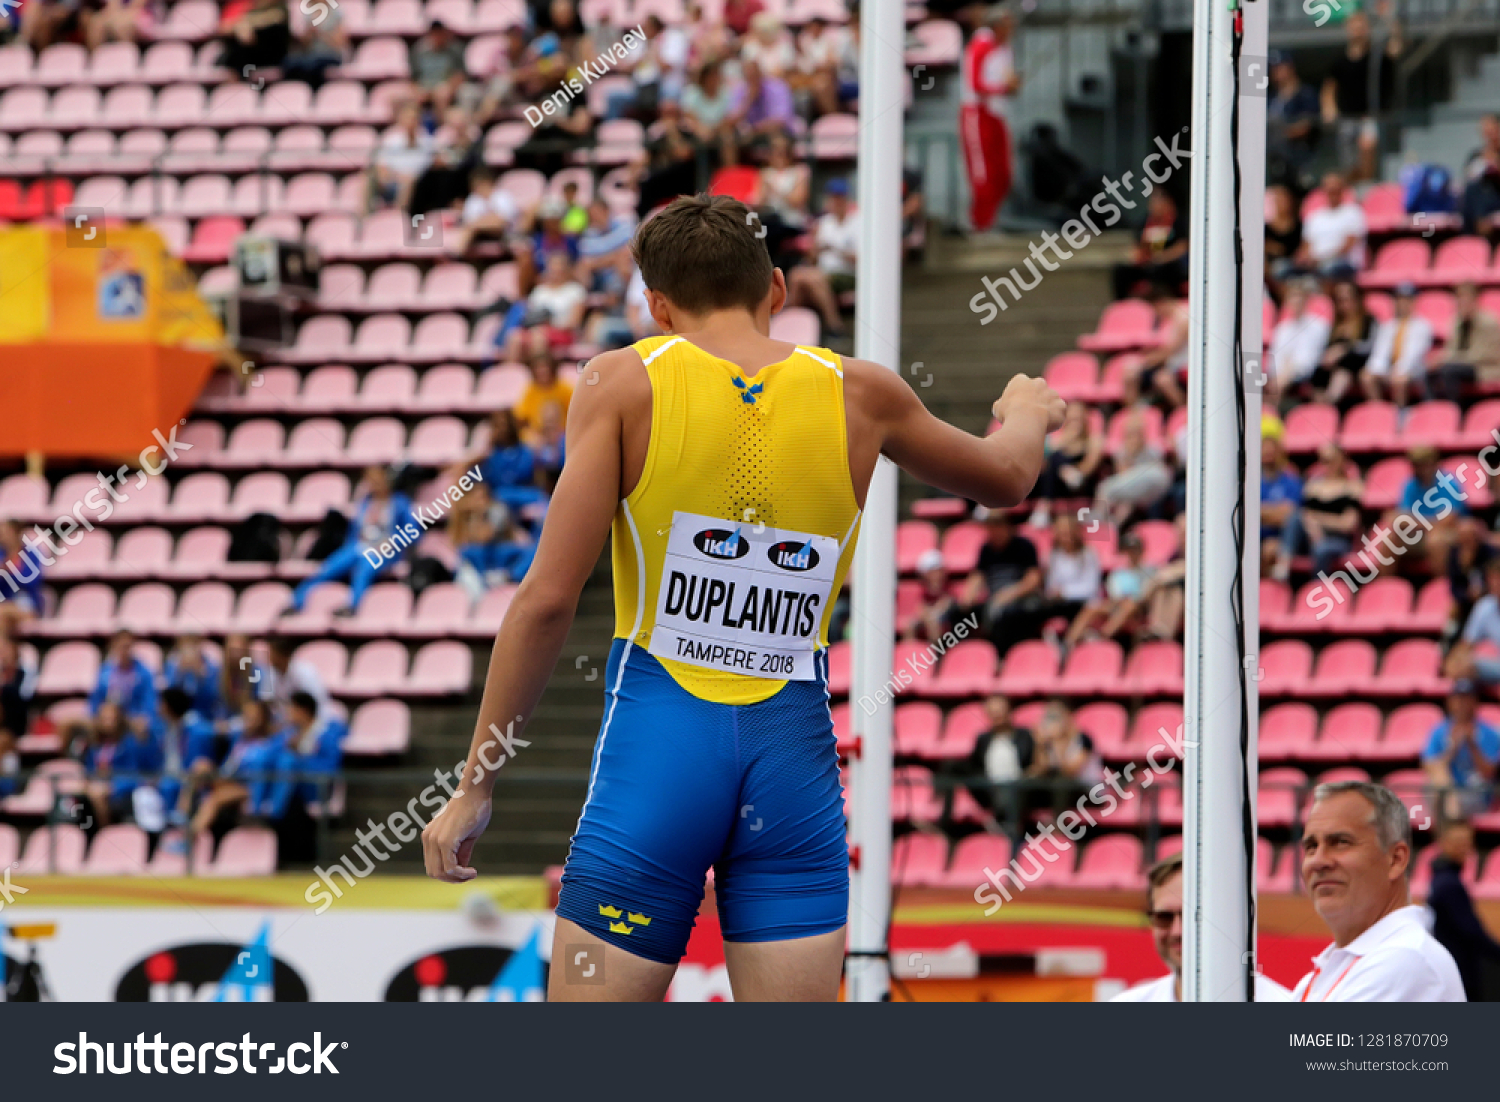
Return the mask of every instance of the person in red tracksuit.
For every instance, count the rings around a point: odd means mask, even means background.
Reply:
[[[1010,189],[1012,181],[1012,146],[1008,120],[1010,98],[1020,86],[1020,75],[1015,71],[1013,50],[1010,44],[1014,18],[1007,4],[1000,3],[986,8],[983,21],[965,49],[962,65],[961,114],[960,122],[961,140],[971,196],[971,224],[976,233],[990,229]]]

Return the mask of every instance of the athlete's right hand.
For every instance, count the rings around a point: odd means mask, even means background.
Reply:
[[[1035,409],[1046,417],[1048,434],[1061,427],[1067,403],[1042,379],[1017,374],[1010,379],[1002,395],[992,406],[993,416],[1003,424],[1009,415],[1024,409]]]
[[[467,787],[459,791],[427,825],[421,833],[426,872],[430,877],[450,883],[462,883],[473,879],[479,874],[469,865],[474,845],[490,821],[492,803],[490,798]]]

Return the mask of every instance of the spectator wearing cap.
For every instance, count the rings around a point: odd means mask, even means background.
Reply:
[[[440,21],[433,19],[427,32],[409,47],[409,68],[419,102],[431,109],[435,117],[441,118],[454,101],[467,78],[463,45],[446,25]]]
[[[816,222],[811,262],[793,269],[788,279],[788,306],[808,306],[818,311],[823,321],[825,337],[842,338],[845,334],[838,296],[854,289],[859,242],[858,217],[849,198],[848,181],[835,177],[825,187],[824,212]]]
[[[1070,650],[1086,638],[1113,639],[1128,626],[1139,619],[1148,586],[1156,570],[1144,561],[1144,542],[1133,530],[1120,537],[1119,549],[1126,561],[1111,569],[1106,578],[1103,594],[1087,604],[1075,617],[1064,639],[1064,649]]]
[[[1329,173],[1323,179],[1322,188],[1326,201],[1326,205],[1306,215],[1303,221],[1303,245],[1297,256],[1300,265],[1330,279],[1348,279],[1364,267],[1366,253],[1367,225],[1363,209],[1340,173]]]
[[[1485,594],[1476,600],[1463,626],[1462,633],[1445,660],[1444,674],[1452,678],[1474,679],[1488,687],[1500,683],[1500,658],[1478,653],[1477,648],[1482,644],[1500,647],[1500,557],[1491,557],[1484,565]]]
[[[1438,804],[1444,817],[1467,817],[1485,811],[1493,800],[1492,788],[1500,758],[1500,732],[1476,717],[1477,684],[1469,678],[1458,678],[1453,682],[1448,695],[1445,718],[1433,729],[1422,755],[1422,766],[1442,802]]]
[[[1460,402],[1465,387],[1476,382],[1489,383],[1500,381],[1500,320],[1491,312],[1478,306],[1478,288],[1470,281],[1455,286],[1454,298],[1455,310],[1450,339],[1444,348],[1429,354],[1428,367],[1429,377],[1435,376],[1442,395],[1450,401]]]
[[[948,577],[942,552],[936,548],[929,548],[920,555],[916,565],[920,590],[917,607],[910,617],[899,627],[902,639],[918,639],[937,640],[956,622],[956,603],[949,590]]]
[[[1295,987],[1294,1000],[1308,1002],[1465,1002],[1461,977],[1450,953],[1428,932],[1424,908],[1410,905],[1409,882],[1412,856],[1411,827],[1407,806],[1387,788],[1366,781],[1317,785],[1301,838],[1302,876],[1315,910],[1333,933],[1334,941],[1312,960],[1313,968]]]
[[[1425,391],[1425,362],[1433,344],[1434,333],[1430,322],[1413,311],[1417,289],[1413,283],[1403,282],[1394,288],[1394,312],[1391,318],[1377,326],[1369,358],[1360,376],[1361,385],[1368,400],[1378,401],[1387,397],[1400,408],[1408,405],[1415,394]]]
[[[1475,909],[1468,889],[1461,878],[1465,864],[1474,853],[1473,828],[1464,818],[1452,818],[1445,821],[1439,832],[1437,844],[1439,852],[1431,863],[1431,879],[1426,902],[1433,916],[1432,935],[1451,955],[1460,974],[1467,999],[1471,1002],[1487,1001],[1483,964],[1500,962],[1500,943],[1489,933]]]
[[[1302,82],[1290,54],[1285,50],[1275,49],[1270,51],[1268,58],[1272,88],[1267,107],[1268,136],[1267,147],[1270,178],[1303,190],[1302,181],[1315,155],[1320,134],[1320,104],[1317,92]]]

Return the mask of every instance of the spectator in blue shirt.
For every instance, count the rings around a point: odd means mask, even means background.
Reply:
[[[96,684],[88,700],[90,715],[97,719],[105,702],[117,704],[122,710],[127,723],[143,733],[156,716],[156,692],[154,678],[147,665],[133,654],[135,637],[129,630],[121,630],[112,637],[105,661],[100,670]]]
[[[1475,602],[1463,627],[1461,636],[1450,651],[1444,665],[1444,676],[1476,680],[1486,685],[1500,683],[1500,658],[1477,654],[1476,647],[1483,642],[1500,647],[1500,556],[1486,562],[1484,569],[1485,594]]]
[[[203,762],[216,769],[223,752],[221,748],[228,740],[217,736],[212,721],[194,709],[192,697],[181,687],[169,686],[160,693],[154,736],[162,752],[161,777],[154,786],[158,799],[146,799],[137,794],[135,806],[137,824],[149,833],[159,833],[169,822],[180,826],[187,818],[189,785],[185,782],[197,764]]]
[[[1397,511],[1383,519],[1388,528],[1398,514],[1404,514],[1419,522],[1425,530],[1419,545],[1427,556],[1429,569],[1435,575],[1443,574],[1447,565],[1447,556],[1460,520],[1468,514],[1466,484],[1473,485],[1475,479],[1483,477],[1472,463],[1464,481],[1440,468],[1438,451],[1428,445],[1411,448],[1407,456],[1414,472],[1403,488]],[[1393,537],[1385,542],[1393,546],[1400,546],[1400,542]]]
[[[132,814],[133,794],[138,786],[153,779],[161,770],[163,762],[161,747],[148,727],[135,728],[130,725],[121,706],[113,701],[106,701],[100,705],[79,755],[88,779],[86,791],[93,813],[93,826],[102,826]]]
[[[282,743],[278,758],[278,774],[260,814],[272,821],[277,833],[279,861],[283,864],[309,862],[317,858],[314,814],[322,814],[342,764],[342,743],[347,734],[347,726],[308,693],[293,692],[287,706],[288,722],[282,733]]]
[[[1302,481],[1295,467],[1288,462],[1286,453],[1278,437],[1268,436],[1262,439],[1262,470],[1260,494],[1261,506],[1261,534],[1267,571],[1280,553],[1283,530],[1302,499]]]
[[[607,202],[597,195],[588,206],[589,222],[578,242],[578,261],[573,274],[591,292],[621,295],[630,279],[633,265],[629,248],[636,228],[634,219],[613,214]]]
[[[536,545],[530,534],[513,522],[511,510],[502,502],[492,501],[482,485],[475,488],[454,506],[450,519],[449,536],[461,559],[456,579],[476,603],[488,588],[509,582],[519,582],[528,571],[536,554]]]
[[[243,705],[241,716],[232,726],[232,744],[223,765],[216,769],[206,758],[194,761],[190,774],[194,790],[205,793],[191,819],[190,832],[194,837],[210,829],[217,835],[228,831],[242,812],[255,816],[264,815],[268,807],[285,738],[273,728],[269,704],[252,698]]]
[[[178,637],[174,647],[165,660],[161,681],[161,688],[180,688],[190,699],[192,709],[206,719],[213,720],[219,717],[222,707],[220,668],[206,649],[202,634],[187,633]]]
[[[519,428],[514,411],[508,407],[492,411],[489,420],[489,450],[471,455],[444,473],[454,483],[465,470],[477,466],[482,476],[481,488],[488,491],[488,496],[516,510],[543,500],[546,495],[535,483],[536,463],[534,452],[520,437]]]
[[[349,604],[334,613],[339,616],[353,615],[366,591],[376,578],[390,569],[418,539],[421,531],[412,516],[411,503],[406,495],[393,492],[387,470],[379,465],[366,468],[364,480],[367,491],[356,507],[344,544],[327,559],[319,572],[299,585],[294,594],[289,610],[300,613],[308,595],[315,587],[328,581],[347,579],[349,584]]]
[[[43,577],[41,551],[27,548],[20,527],[15,521],[0,521],[0,636],[13,635],[20,625],[41,615],[43,611]]]
[[[1442,792],[1442,815],[1451,818],[1468,817],[1485,810],[1491,801],[1491,791],[1500,757],[1500,732],[1476,717],[1477,687],[1472,680],[1458,679],[1453,684],[1448,697],[1446,718],[1436,726],[1422,755],[1422,764],[1432,786]]]

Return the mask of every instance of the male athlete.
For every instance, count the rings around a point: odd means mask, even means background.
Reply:
[[[787,298],[784,278],[747,224],[748,207],[722,196],[676,199],[640,229],[632,246],[661,335],[594,358],[582,376],[569,411],[567,455],[534,560],[497,637],[463,785],[422,834],[427,872],[450,883],[470,880],[472,847],[490,819],[497,731],[513,738],[537,704],[567,636],[581,590],[612,527],[617,628],[605,675],[606,705],[585,804],[562,878],[553,955],[588,956],[605,982],[567,982],[564,966],[552,969],[550,1000],[655,1001],[664,998],[695,922],[708,868],[713,867],[727,967],[736,1001],[826,1001],[838,997],[848,900],[848,857],[835,742],[828,705],[826,632],[831,606],[849,564],[868,483],[881,454],[932,486],[996,507],[1016,506],[1030,491],[1042,466],[1044,436],[1061,424],[1065,403],[1041,381],[1016,375],[992,409],[1002,428],[981,440],[932,417],[900,375],[884,367],[768,338],[770,320]]]

